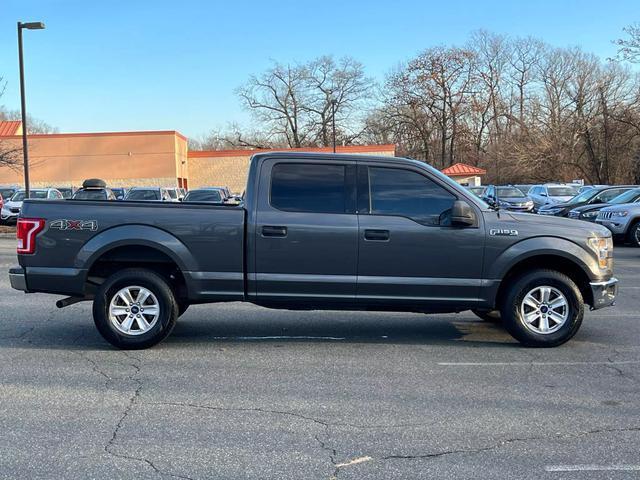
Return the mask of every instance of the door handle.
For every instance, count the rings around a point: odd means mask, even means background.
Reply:
[[[375,241],[388,241],[390,237],[390,233],[389,230],[378,230],[366,229],[364,235],[364,240]]]
[[[262,236],[267,237],[287,237],[287,227],[283,226],[262,226]]]

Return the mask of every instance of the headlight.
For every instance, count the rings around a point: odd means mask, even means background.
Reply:
[[[593,218],[597,217],[599,212],[597,211],[591,211],[587,212],[586,211],[583,215],[582,213],[582,217],[587,218]]]
[[[527,207],[532,207],[534,205],[533,201],[530,200],[524,203],[526,204],[523,204]]]
[[[601,269],[606,269],[611,268],[613,253],[613,241],[611,237],[592,237],[588,239],[589,245],[597,256],[598,264]]]
[[[613,211],[610,216],[613,217],[624,217],[628,216],[629,212],[627,211]]]

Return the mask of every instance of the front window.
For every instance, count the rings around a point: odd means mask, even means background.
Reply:
[[[345,213],[347,200],[346,170],[344,165],[318,164],[292,164],[282,163],[274,165],[272,172],[270,199],[271,205],[275,208],[286,211],[320,213]]]
[[[48,192],[45,190],[30,190],[30,199],[47,199]],[[15,193],[11,199],[11,201],[18,202],[24,201],[26,196],[26,192],[20,191]]]
[[[514,187],[498,187],[497,190],[497,196],[500,198],[519,198],[523,197],[523,196],[522,192],[518,189]]]
[[[602,203],[608,203],[613,199],[620,195],[621,193],[629,191],[626,189],[612,189],[610,190],[606,190],[597,195],[596,200],[598,200]]]
[[[159,191],[155,190],[133,190],[129,192],[129,193],[126,199],[129,200],[160,200]]]
[[[432,226],[445,226],[451,224],[450,215],[453,202],[458,198],[428,178],[416,172],[407,170],[379,167],[369,167],[369,191],[370,213],[376,215],[392,215],[408,217],[421,224]]]
[[[173,199],[177,199],[177,194],[175,190],[171,189],[169,190],[167,190],[167,192],[170,198]]]
[[[547,188],[548,195],[552,197],[573,197],[577,195],[578,191],[578,187],[566,186],[551,186]],[[578,197],[572,199],[572,201],[586,201],[594,195],[594,192],[589,191],[585,191],[579,196],[586,196],[586,200],[579,200]]]
[[[611,199],[609,203],[614,204],[619,204],[634,203],[640,196],[640,189],[633,189],[625,192],[619,195],[612,199]]]
[[[14,189],[0,189],[0,196],[5,199],[10,199],[15,192],[15,190]]]

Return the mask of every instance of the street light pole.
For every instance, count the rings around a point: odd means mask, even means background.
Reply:
[[[26,97],[25,92],[24,69],[23,51],[22,29],[44,29],[45,27],[44,23],[40,22],[31,22],[27,23],[17,22],[18,41],[20,80],[21,104],[22,130],[23,156],[25,191],[25,198],[30,198],[30,188],[29,177],[28,156],[27,127]]]

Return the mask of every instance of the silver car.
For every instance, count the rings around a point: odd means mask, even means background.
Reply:
[[[22,207],[23,202],[26,196],[25,190],[19,190],[13,194],[9,200],[5,201],[1,211],[0,212],[0,219],[4,223],[11,224],[16,223]],[[30,189],[30,199],[59,200],[64,198],[62,194],[57,189],[49,188],[44,189]]]
[[[550,183],[548,184],[536,185],[532,186],[527,195],[533,201],[535,210],[537,210],[544,205],[569,201],[573,197],[578,194],[579,188],[581,186],[574,184],[562,184]]]
[[[598,214],[595,222],[606,227],[612,232],[614,239],[626,241],[637,247],[640,247],[640,203],[630,203],[628,204],[621,204],[603,208]]]

